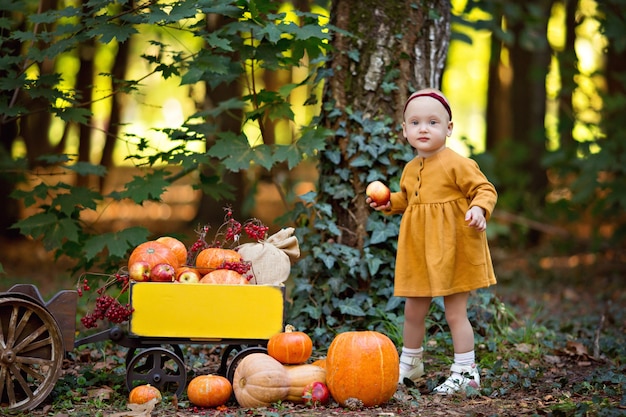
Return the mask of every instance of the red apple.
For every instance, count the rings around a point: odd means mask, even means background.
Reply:
[[[384,206],[389,202],[391,193],[389,189],[386,185],[379,181],[373,181],[367,186],[366,191],[366,196],[372,198],[370,199],[379,206]]]
[[[161,263],[156,265],[151,269],[150,273],[151,281],[158,282],[174,282],[176,273],[175,269],[172,265],[165,263]]]
[[[196,269],[189,267],[182,267],[176,270],[176,281],[183,283],[198,283],[201,278],[200,273]]]
[[[132,263],[129,267],[129,278],[137,282],[145,282],[150,281],[150,273],[151,271],[149,263],[144,261],[139,261]]]
[[[311,406],[324,405],[328,404],[330,400],[330,393],[325,383],[318,381],[316,381],[305,386],[302,397],[307,405]]]

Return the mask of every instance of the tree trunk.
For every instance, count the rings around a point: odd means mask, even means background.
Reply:
[[[449,40],[450,3],[446,1],[423,1],[419,3],[412,1],[397,1],[371,0],[356,2],[348,0],[333,0],[331,10],[332,24],[355,35],[351,38],[337,33],[332,42],[335,53],[330,63],[333,74],[327,86],[324,102],[332,103],[333,109],[341,111],[342,115],[331,120],[326,117],[324,124],[333,131],[344,130],[346,134],[329,139],[328,148],[339,149],[341,156],[340,163],[326,160],[323,153],[320,159],[320,189],[324,189],[324,182],[341,170],[348,172],[354,198],[347,203],[320,192],[320,198],[331,204],[342,234],[339,239],[339,243],[362,250],[366,234],[365,225],[371,211],[365,203],[364,193],[366,185],[358,176],[362,168],[352,166],[352,162],[358,155],[348,153],[348,146],[354,135],[369,135],[362,129],[362,124],[353,120],[349,115],[361,111],[364,119],[375,119],[392,118],[400,123],[405,100],[413,90],[426,87],[439,87]],[[390,91],[385,88],[392,82],[398,87]],[[403,140],[400,134],[393,139]]]
[[[548,20],[550,15],[552,2],[543,0],[523,4],[527,7],[541,7],[540,20],[530,27],[522,19],[511,26],[511,30],[515,37],[516,41],[510,49],[509,55],[513,74],[511,86],[510,102],[513,140],[516,145],[515,149],[524,148],[515,158],[520,158],[520,164],[519,169],[529,177],[526,186],[526,199],[522,202],[523,206],[514,208],[518,210],[531,209],[538,209],[544,206],[548,187],[548,179],[540,157],[546,153],[545,115],[546,111],[546,79],[551,57],[551,53],[546,37]],[[532,235],[530,240],[535,240]]]
[[[205,224],[220,225],[224,217],[223,207],[227,206],[229,202],[219,201],[203,193],[200,203],[198,213],[194,222]],[[242,218],[242,207],[245,197],[245,186],[244,173],[225,171],[221,173],[221,181],[233,187],[235,194],[233,208],[234,218]],[[207,85],[207,91],[204,106],[210,109],[215,103],[219,103],[229,99],[241,96],[240,85],[236,81],[228,85],[223,83],[212,89]],[[218,130],[224,132],[232,132],[238,135],[241,131],[243,116],[242,110],[233,109],[228,114],[224,113],[214,122],[219,125]],[[220,15],[209,15],[206,20],[207,30],[215,30],[225,23],[225,17]],[[206,174],[210,176],[216,174],[214,167],[206,167]],[[210,148],[215,139],[207,137],[206,149]],[[218,162],[213,166],[219,166]]]
[[[89,108],[91,107],[94,78],[94,62],[96,50],[95,42],[92,38],[79,44],[78,51],[80,62],[80,68],[77,76],[76,89],[80,102]],[[92,127],[94,118],[90,115],[90,123],[79,123],[79,138],[78,160],[82,162],[89,162],[92,148]],[[90,178],[86,176],[77,176],[77,186],[88,186]]]
[[[100,163],[110,171],[114,164],[113,156],[115,145],[118,141],[123,108],[122,93],[119,89],[119,80],[124,80],[129,61],[131,41],[127,40],[126,42],[118,43],[118,47],[111,72],[112,76],[112,89],[115,93],[111,100],[111,107],[107,126],[104,129],[106,133]],[[132,8],[134,4],[129,4],[123,7],[127,9]],[[100,187],[102,188],[105,178],[102,177]]]
[[[501,104],[510,102],[509,91],[510,80],[512,76],[510,67],[504,64],[501,57],[503,49],[502,42],[492,36],[488,75],[487,101],[486,116],[486,149],[493,150],[499,142],[512,136],[512,124],[509,108]],[[494,21],[499,22],[503,20],[502,14],[493,16]]]
[[[565,33],[565,44],[562,52],[558,53],[559,70],[561,81],[561,87],[559,95],[558,122],[558,132],[560,139],[559,147],[574,159],[576,156],[576,143],[573,136],[575,118],[573,106],[573,92],[577,85],[576,78],[578,74],[578,61],[575,48],[577,21],[576,13],[578,6],[578,0],[570,0],[565,2],[566,10]]]

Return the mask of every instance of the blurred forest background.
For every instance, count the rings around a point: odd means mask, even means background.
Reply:
[[[626,406],[624,276],[626,264],[626,0],[397,0],[2,0],[0,10],[0,291],[17,282],[37,284],[45,298],[98,273],[113,274],[126,265],[130,250],[146,240],[169,234],[192,246],[199,226],[210,224],[214,233],[224,220],[224,207],[231,207],[238,221],[257,216],[274,230],[293,225],[302,251],[288,281],[286,321],[309,333],[322,354],[336,333],[362,329],[379,330],[402,345],[403,302],[392,295],[399,216],[385,217],[365,205],[365,187],[370,181],[381,180],[396,189],[403,165],[415,156],[400,134],[401,110],[411,91],[428,86],[440,87],[451,101],[454,124],[450,147],[476,160],[499,191],[499,201],[487,231],[499,285],[472,298],[470,312],[485,378],[479,400],[447,403],[466,416],[470,405],[479,407],[479,415],[502,415],[503,405],[517,415],[622,415]],[[453,345],[445,328],[442,301],[434,300],[428,324],[429,385],[446,372]],[[82,400],[75,393],[81,382],[69,373],[54,396],[57,406],[64,397],[72,409]],[[112,386],[104,370],[118,365],[99,359],[98,382]],[[440,408],[439,399],[417,393],[420,405]],[[79,317],[88,308],[85,296],[79,300]]]
[[[400,310],[390,293],[394,244],[398,221],[373,214],[363,202],[366,183],[378,178],[395,187],[403,164],[412,157],[399,128],[402,105],[412,90],[428,86],[441,87],[452,103],[455,130],[449,146],[476,159],[497,188],[501,197],[488,232],[495,252],[509,253],[520,262],[529,251],[541,248],[540,267],[608,264],[623,269],[626,216],[626,145],[623,117],[626,101],[625,3],[621,0],[445,1],[266,1],[8,0],[0,4],[0,182],[0,230],[3,245],[0,270],[6,283],[37,256],[10,255],[18,241],[36,242],[75,279],[81,271],[118,268],[133,247],[151,237],[170,233],[191,245],[198,224],[220,225],[227,205],[241,218],[258,217],[274,229],[295,225],[304,253],[294,270],[295,290],[332,288],[332,298],[312,306],[294,296],[293,315],[333,328],[335,320],[362,327],[381,315],[372,307],[384,301],[386,313]]]

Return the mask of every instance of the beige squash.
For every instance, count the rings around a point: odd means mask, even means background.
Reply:
[[[236,367],[233,379],[233,388],[236,399],[240,406],[246,408],[267,407],[276,402],[285,400],[289,392],[289,377],[287,371],[283,365],[275,359],[264,353],[253,353],[244,357]]]

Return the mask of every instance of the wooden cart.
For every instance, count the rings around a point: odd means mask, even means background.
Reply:
[[[72,290],[61,291],[46,303],[35,286],[24,284],[16,285],[0,295],[0,410],[19,411],[33,409],[46,399],[59,378],[65,353],[81,345],[109,340],[128,349],[126,357],[126,383],[129,390],[137,385],[149,383],[164,392],[180,396],[185,390],[188,372],[180,344],[208,344],[223,345],[220,367],[217,372],[232,381],[236,367],[242,358],[253,352],[267,352],[265,347],[270,337],[283,330],[285,305],[284,286],[262,285],[226,285],[159,283],[131,283],[129,299],[134,310],[128,325],[116,326],[75,341],[77,301],[77,292]]]

